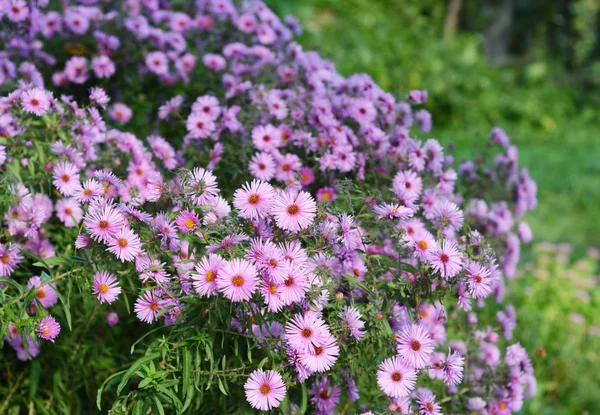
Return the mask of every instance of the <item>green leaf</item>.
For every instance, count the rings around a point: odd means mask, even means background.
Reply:
[[[128,382],[135,372],[148,362],[160,357],[160,354],[158,352],[147,356],[145,356],[134,362],[130,368],[126,372],[122,379],[117,388],[117,395],[119,395]]]
[[[192,373],[192,361],[191,352],[187,348],[183,354],[183,378],[182,395],[184,399],[187,393],[190,386],[190,377]]]
[[[143,415],[144,403],[144,401],[142,400],[136,400],[134,406],[133,405],[132,415]]]
[[[157,409],[160,415],[165,415],[165,412],[162,404],[157,396],[154,397],[154,398]]]
[[[173,403],[179,411],[183,405],[179,399],[173,392],[166,388],[159,385],[158,390],[168,397]]]
[[[41,371],[40,360],[38,359],[34,359],[31,364],[30,373],[29,397],[31,401],[36,394],[38,389]]]
[[[185,412],[187,408],[188,408],[192,401],[193,397],[195,393],[195,389],[193,385],[190,385],[187,392],[186,397],[183,408],[182,407],[182,412]]]
[[[302,383],[302,398],[300,408],[300,412],[301,414],[305,414],[307,410],[308,402],[308,392],[307,388],[306,383]]]
[[[66,301],[60,291],[56,290],[56,293],[63,307],[63,308],[69,329],[70,330],[72,331],[72,325],[71,318],[70,305],[69,300],[70,302],[70,297],[72,285],[72,280],[69,279],[67,297]]]
[[[146,377],[138,384],[138,388],[143,389],[147,386],[153,381],[153,377]]]
[[[64,256],[60,255],[60,256],[49,257],[42,261],[33,263],[34,266],[39,267],[47,268],[53,266],[61,265],[65,266],[69,266],[72,264],[70,259]]]
[[[99,410],[101,410],[101,403],[102,393],[104,388],[107,384],[109,382],[113,379],[122,374],[125,373],[125,369],[110,376],[106,379],[98,390],[97,394],[96,403]]]
[[[357,279],[354,275],[348,274],[343,274],[344,279],[345,278],[352,284],[359,287],[373,296],[375,296],[375,295],[372,290],[363,283]]]
[[[228,394],[223,384],[222,378],[219,377],[218,380],[218,385],[220,390],[224,395],[228,396]]]

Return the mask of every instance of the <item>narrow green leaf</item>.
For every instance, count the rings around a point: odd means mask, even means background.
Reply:
[[[305,414],[307,410],[308,404],[308,392],[307,388],[306,383],[302,383],[302,398],[301,402],[300,411],[301,414]]]
[[[187,393],[190,386],[190,377],[192,374],[192,360],[191,353],[188,348],[183,352],[183,376],[182,397],[185,399]]]
[[[143,415],[144,403],[144,401],[142,400],[136,400],[132,411],[132,415]]]
[[[218,378],[218,385],[220,390],[224,395],[228,396],[228,394],[223,384],[222,378]]]
[[[138,388],[143,389],[147,386],[153,381],[153,377],[146,377],[138,384]]]
[[[154,397],[154,398],[157,409],[160,415],[165,415],[165,412],[162,404],[157,396]]]
[[[126,372],[127,371],[123,370],[118,372],[117,372],[110,376],[106,379],[98,390],[97,394],[96,403],[99,410],[101,410],[101,401],[102,395],[104,388],[108,383],[109,382],[118,376]]]

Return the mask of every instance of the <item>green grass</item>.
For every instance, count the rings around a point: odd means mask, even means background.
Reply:
[[[502,126],[519,148],[522,166],[528,168],[533,178],[539,183],[539,208],[527,217],[538,241],[568,242],[574,244],[580,254],[588,246],[600,246],[600,221],[596,220],[600,213],[600,146],[595,146],[600,130],[600,112],[592,104],[587,91],[579,91],[560,81],[559,70],[550,62],[517,63],[511,67],[493,68],[486,63],[481,50],[481,42],[477,34],[461,34],[452,42],[441,41],[444,3],[436,0],[306,0],[300,1],[266,0],[280,15],[293,14],[299,18],[305,30],[301,43],[305,49],[314,49],[333,61],[340,72],[345,75],[360,72],[368,73],[385,89],[398,95],[405,94],[410,88],[425,88],[431,92],[427,108],[433,112],[434,126],[431,135],[446,144],[452,141],[456,143],[457,159],[465,158],[483,144],[490,129],[496,125]]]

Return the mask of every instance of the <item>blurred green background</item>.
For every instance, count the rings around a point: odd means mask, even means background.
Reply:
[[[527,403],[523,412],[529,414],[600,414],[600,289],[598,283],[598,252],[587,247],[600,247],[600,62],[600,0],[265,0],[280,15],[292,14],[298,17],[305,31],[300,41],[304,48],[316,50],[333,61],[343,76],[358,72],[368,73],[386,90],[402,97],[410,89],[427,89],[431,95],[426,107],[433,113],[434,127],[430,135],[440,139],[444,145],[456,142],[456,156],[460,160],[483,145],[491,128],[500,125],[518,147],[522,166],[529,169],[539,188],[539,208],[527,217],[538,244],[524,253],[525,262],[517,279],[510,284],[507,301],[516,305],[519,321],[515,335],[532,355],[539,383],[537,396]],[[487,307],[487,321],[493,321],[495,309]]]
[[[430,134],[445,143],[456,142],[458,159],[468,156],[470,149],[482,144],[493,126],[500,125],[518,146],[523,166],[528,167],[539,186],[539,208],[528,218],[538,240],[574,243],[581,254],[590,245],[600,246],[600,166],[600,145],[595,145],[600,133],[600,0],[266,0],[267,4],[281,15],[297,15],[305,29],[301,42],[305,49],[314,49],[333,61],[344,76],[361,71],[370,74],[384,89],[401,96],[413,88],[428,89],[430,97],[427,107],[433,114],[434,128]]]

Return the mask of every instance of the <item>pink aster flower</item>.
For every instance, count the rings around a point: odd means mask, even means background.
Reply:
[[[97,241],[108,242],[106,241],[112,240],[119,230],[126,226],[127,222],[122,213],[109,204],[104,204],[100,201],[93,201],[84,219],[84,225],[92,237]]]
[[[126,104],[118,102],[112,105],[109,111],[109,114],[112,119],[122,124],[128,123],[131,119],[133,114],[132,111]]]
[[[468,279],[468,286],[470,294],[476,299],[485,298],[491,294],[492,290],[492,282],[490,276],[491,273],[489,268],[483,264],[475,262],[470,262],[465,268],[465,273]]]
[[[286,389],[281,376],[278,372],[272,371],[264,371],[260,368],[251,373],[249,379],[245,382],[244,387],[247,400],[253,408],[263,411],[267,411],[278,407],[285,397]]]
[[[335,338],[331,334],[327,333],[326,335],[318,345],[314,345],[308,352],[300,352],[300,362],[311,371],[320,372],[327,372],[335,363],[339,354],[339,347]]]
[[[188,185],[190,189],[187,194],[196,205],[211,205],[214,201],[215,197],[219,194],[220,190],[217,187],[217,183],[216,178],[211,171],[200,168],[194,168],[188,177]]]
[[[279,129],[270,124],[264,126],[257,126],[253,128],[252,133],[252,140],[257,149],[261,151],[271,152],[281,145],[281,133]]]
[[[194,212],[189,210],[185,210],[180,213],[176,219],[175,222],[177,226],[182,233],[186,233],[193,232],[197,228],[199,223],[199,219],[198,215]]]
[[[399,205],[385,202],[384,204],[378,205],[373,208],[374,213],[375,213],[381,218],[387,217],[391,219],[395,218],[406,219],[414,215],[414,210],[408,207]]]
[[[23,260],[23,256],[21,255],[19,246],[11,243],[7,245],[0,244],[0,277],[6,277],[10,276],[18,264]]]
[[[201,139],[209,137],[216,128],[214,121],[210,116],[202,112],[200,113],[193,113],[187,118],[186,123],[186,128],[191,138],[199,138]]]
[[[435,396],[429,389],[425,388],[419,388],[416,394],[416,399],[419,406],[419,411],[421,415],[442,415],[441,410],[441,406],[435,402]]]
[[[129,227],[122,227],[108,243],[107,251],[112,253],[123,262],[128,261],[133,261],[138,255],[142,253],[140,239]]]
[[[164,75],[169,71],[168,60],[167,56],[163,52],[155,51],[156,52],[151,52],[146,55],[145,59],[145,63],[148,69],[152,72],[158,75]]]
[[[219,102],[217,98],[213,96],[208,95],[204,95],[197,98],[192,105],[192,113],[202,114],[206,116],[213,121],[217,119],[221,113],[221,107]]]
[[[59,323],[55,319],[53,316],[46,316],[38,323],[37,332],[38,336],[46,340],[53,342],[60,332],[61,327]]]
[[[459,209],[457,205],[449,201],[445,201],[444,203],[440,203],[435,206],[432,213],[433,215],[433,223],[440,229],[450,228],[456,231],[460,230],[463,224],[464,220],[463,212]]]
[[[102,185],[98,181],[94,179],[89,179],[84,182],[81,187],[76,190],[73,195],[78,203],[83,203],[91,201],[94,198],[104,194],[104,189]]]
[[[267,153],[261,152],[255,154],[252,158],[250,162],[248,167],[251,174],[258,179],[267,182],[271,180],[275,175],[275,161],[271,155]]]
[[[219,256],[215,254],[211,254],[207,257],[203,257],[199,264],[195,266],[196,273],[192,274],[193,286],[197,293],[206,296],[216,295],[217,291],[217,278],[222,267],[225,261]]]
[[[97,87],[93,87],[90,89],[90,93],[89,98],[91,102],[101,107],[101,108],[105,109],[107,104],[110,102],[110,99],[103,88]]]
[[[254,265],[243,259],[235,259],[225,262],[217,277],[217,287],[227,298],[234,302],[246,301],[250,299],[257,287],[257,271]]]
[[[14,22],[21,22],[29,17],[29,7],[27,3],[23,0],[8,0],[3,6],[7,9],[2,11],[7,14],[6,15],[8,19]]]
[[[81,221],[83,214],[82,210],[77,202],[74,198],[66,198],[56,201],[56,210],[58,218],[62,221],[65,227],[73,227]]]
[[[317,191],[316,196],[318,202],[322,202],[333,201],[337,199],[337,193],[335,189],[331,187],[323,187]]]
[[[163,301],[155,292],[147,291],[142,295],[138,298],[134,306],[134,310],[138,318],[142,321],[151,324],[156,318],[156,316],[162,307]]]
[[[53,183],[60,193],[66,196],[70,196],[74,194],[80,186],[79,177],[79,169],[73,164],[69,162],[60,162],[55,167],[53,171]]]
[[[361,319],[361,314],[356,308],[352,307],[348,307],[341,311],[340,310],[339,317],[343,322],[345,328],[349,331],[351,336],[358,340],[361,340],[365,333],[363,332],[364,323]]]
[[[114,62],[106,55],[101,55],[93,58],[91,62],[93,73],[99,78],[109,78],[114,74],[116,70]]]
[[[237,189],[234,195],[233,203],[235,208],[239,210],[239,216],[248,219],[258,219],[266,216],[270,213],[271,205],[274,195],[274,190],[270,184],[255,179],[252,182],[243,184],[241,189]]]
[[[294,262],[292,262],[291,266],[287,267],[284,276],[284,280],[279,289],[281,301],[286,305],[290,305],[293,303],[302,301],[309,289],[310,285],[306,271]]]
[[[450,386],[454,386],[460,384],[462,380],[463,376],[464,364],[464,359],[461,354],[456,351],[448,350],[448,356],[442,367],[444,378],[445,383]]]
[[[327,338],[328,331],[324,321],[316,316],[309,314],[297,314],[288,322],[285,328],[285,337],[290,347],[297,351],[307,353],[316,346],[322,344],[323,340]]]
[[[58,296],[55,290],[55,286],[53,284],[43,283],[38,275],[30,278],[25,288],[29,291],[29,290],[35,287],[36,289],[36,298],[41,305],[45,308],[49,308],[55,305],[58,300]]]
[[[439,272],[443,278],[448,278],[456,276],[460,271],[462,267],[462,256],[455,242],[448,240],[444,240],[431,254],[429,257],[429,261],[435,272]]]
[[[316,215],[316,202],[309,193],[303,191],[297,192],[290,190],[289,191],[280,193],[275,198],[271,212],[275,218],[277,224],[280,228],[294,232],[309,227],[312,223]]]
[[[51,101],[52,95],[51,93],[41,88],[32,88],[22,93],[20,97],[23,110],[26,112],[32,113],[38,116],[45,114],[50,108]]]
[[[104,302],[111,303],[116,300],[118,296],[121,292],[121,288],[118,286],[118,282],[115,276],[106,271],[100,271],[95,274],[92,287],[92,294],[97,295],[101,304]]]
[[[430,363],[431,355],[434,350],[434,343],[430,337],[426,328],[421,325],[413,324],[405,327],[400,333],[397,340],[397,350],[400,358],[405,365],[417,369],[423,368]]]
[[[416,231],[410,238],[411,240],[411,245],[414,250],[415,256],[424,261],[428,260],[430,255],[437,247],[437,243],[431,233],[424,229]]]
[[[377,373],[378,381],[378,385],[385,394],[391,397],[397,398],[407,396],[414,388],[417,375],[414,369],[408,367],[402,362],[398,356],[394,356],[383,361],[381,364]]]

